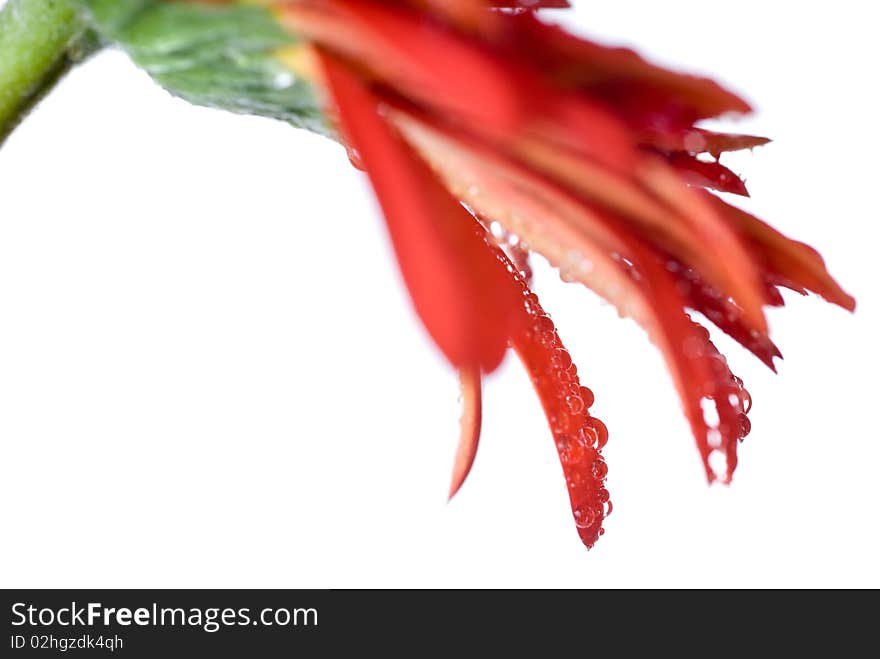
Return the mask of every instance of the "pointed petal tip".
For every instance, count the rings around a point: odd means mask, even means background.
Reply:
[[[460,489],[469,474],[476,456],[481,428],[482,410],[482,381],[479,369],[475,368],[464,368],[459,373],[462,401],[461,432],[454,462],[452,478],[447,501],[451,501]]]
[[[755,305],[750,308],[745,310],[747,321],[753,329],[764,335],[769,334],[769,328],[767,319],[762,305]]]

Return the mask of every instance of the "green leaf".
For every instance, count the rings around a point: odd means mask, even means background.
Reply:
[[[270,117],[323,134],[329,131],[311,85],[286,68],[276,56],[279,49],[297,45],[297,39],[281,27],[268,9],[254,5],[215,5],[149,0],[83,0],[95,28],[107,42],[119,45],[141,67],[169,92],[192,103],[241,113]]]

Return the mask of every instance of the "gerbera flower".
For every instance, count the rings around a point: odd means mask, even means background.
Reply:
[[[202,33],[233,49],[212,46],[197,57],[171,38],[146,51],[144,34],[172,32],[180,22],[150,18],[140,32],[129,25],[148,2],[122,12],[101,2],[87,2],[93,23],[104,37],[121,43],[164,84],[195,101],[280,117],[314,130],[328,130],[302,94],[313,86],[355,165],[367,173],[383,210],[402,276],[426,330],[461,378],[464,410],[450,496],[460,488],[475,458],[480,431],[482,377],[497,369],[509,347],[519,355],[542,403],[562,467],[579,536],[589,548],[603,532],[603,521],[611,511],[602,449],[609,437],[605,425],[589,413],[594,394],[583,383],[550,318],[530,288],[529,253],[545,256],[568,281],[584,284],[641,325],[664,355],[710,481],[729,482],[736,467],[738,443],[749,433],[750,396],[691,312],[699,312],[771,368],[781,354],[768,335],[764,307],[783,305],[779,287],[816,294],[851,311],[856,303],[829,275],[819,254],[709,191],[748,195],[744,182],[718,160],[723,153],[764,145],[767,138],[707,131],[699,122],[752,110],[743,99],[710,80],[655,67],[630,50],[601,47],[545,22],[536,13],[542,7],[567,7],[563,1],[405,0],[293,0],[261,3],[270,9],[251,25],[253,41],[244,40],[240,13],[227,42],[217,37],[218,13],[200,13]],[[222,57],[246,67],[249,76],[213,78],[192,74]],[[303,111],[278,110],[280,93],[295,88]],[[169,66],[168,58],[187,51],[188,66]],[[298,77],[277,83],[278,66]]]
[[[850,310],[855,303],[827,273],[819,255],[700,188],[747,195],[742,179],[718,162],[720,153],[763,145],[766,138],[710,132],[695,126],[700,120],[751,110],[745,101],[711,81],[657,68],[630,51],[603,48],[541,22],[532,12],[489,12],[484,2],[356,2],[305,0],[278,6],[284,24],[314,43],[319,73],[348,146],[369,175],[384,210],[405,281],[427,329],[452,364],[462,370],[467,413],[452,489],[460,486],[474,457],[479,431],[479,374],[492,371],[508,343],[521,356],[544,406],[568,484],[574,518],[584,543],[592,546],[610,509],[601,450],[607,437],[604,425],[588,413],[593,394],[583,386],[551,322],[528,287],[525,259],[531,249],[544,255],[569,279],[588,286],[642,325],[665,356],[710,479],[729,482],[737,463],[737,443],[750,431],[748,393],[688,310],[699,311],[771,367],[780,354],[768,336],[763,307],[782,304],[778,286],[813,291]],[[499,245],[489,228],[494,221],[516,245]]]

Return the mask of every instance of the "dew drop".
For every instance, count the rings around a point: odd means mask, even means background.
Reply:
[[[568,409],[574,414],[579,414],[585,409],[584,402],[579,396],[566,396],[566,402]]]
[[[693,153],[703,152],[706,147],[706,139],[702,134],[696,131],[689,131],[685,136],[683,140],[683,145],[686,151]]]
[[[555,328],[551,319],[545,315],[541,315],[536,320],[536,327],[539,331],[548,332],[553,332]]]
[[[594,403],[594,396],[593,392],[589,388],[585,386],[580,386],[580,396],[584,402],[585,408],[589,409]]]
[[[592,470],[593,476],[597,479],[602,480],[607,476],[608,470],[607,464],[601,459],[598,459],[593,462],[592,466]]]
[[[708,455],[708,461],[710,468],[716,477],[720,479],[725,479],[727,475],[727,469],[728,465],[726,456],[722,451],[714,450]]]
[[[707,425],[711,427],[716,427],[720,421],[717,408],[714,402],[708,398],[701,398],[700,403],[704,420]]]
[[[363,171],[364,169],[364,165],[360,154],[358,150],[352,147],[347,147],[347,152],[348,158],[351,164],[357,169]]]
[[[559,269],[559,277],[562,282],[567,283],[572,283],[576,281],[576,277],[572,271],[568,269]]]
[[[584,426],[583,430],[585,438],[586,443],[591,447],[598,448],[599,435],[595,428],[591,426],[588,421],[588,424]]]
[[[291,73],[284,71],[275,75],[272,81],[272,84],[275,89],[285,89],[291,87],[295,81],[295,77]]]
[[[595,522],[596,516],[592,508],[587,505],[583,504],[574,508],[573,514],[577,528],[589,528]]]
[[[608,431],[606,426],[599,418],[591,417],[588,422],[588,425],[595,431],[597,439],[596,448],[600,450],[607,444],[608,438]]]
[[[750,433],[751,429],[751,422],[745,413],[739,416],[740,428],[740,439],[744,438]]]
[[[573,382],[568,383],[570,384],[566,384],[563,390],[563,395],[579,395],[580,391],[580,388],[578,384]]]
[[[746,414],[750,412],[752,405],[752,399],[749,392],[744,388],[740,391],[740,396],[742,400],[743,412]]]
[[[570,354],[564,349],[558,349],[554,354],[554,359],[557,366],[561,369],[567,370],[572,364],[572,360]]]

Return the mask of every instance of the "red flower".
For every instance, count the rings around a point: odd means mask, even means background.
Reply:
[[[665,356],[710,479],[728,483],[737,463],[737,444],[749,431],[749,395],[709,339],[708,331],[689,318],[688,310],[699,311],[771,367],[780,353],[768,336],[763,307],[782,305],[779,286],[815,293],[850,310],[855,302],[831,278],[818,254],[702,188],[747,195],[743,181],[716,160],[721,153],[766,144],[765,138],[711,132],[695,126],[700,120],[751,110],[745,101],[710,80],[679,74],[650,64],[629,50],[603,48],[540,21],[531,9],[568,4],[554,1],[406,0],[301,0],[277,5],[283,23],[313,43],[330,106],[355,161],[367,172],[382,206],[400,267],[415,307],[436,345],[462,374],[465,414],[452,487],[453,495],[469,472],[479,437],[481,375],[495,370],[510,345],[524,362],[547,415],[566,478],[577,530],[587,547],[596,542],[611,506],[603,483],[608,469],[600,454],[608,435],[604,425],[588,413],[594,395],[584,386],[551,321],[528,286],[527,252],[544,254],[568,279],[587,285],[641,325]],[[486,225],[495,221],[517,238],[515,247],[498,240]]]

